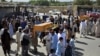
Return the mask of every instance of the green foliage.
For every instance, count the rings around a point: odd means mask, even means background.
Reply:
[[[42,6],[40,5],[45,6],[43,5],[48,6],[49,6],[49,1],[45,0],[36,0],[38,1],[31,0],[29,3],[36,5]]]
[[[68,4],[68,2],[57,2],[53,3],[50,3],[51,6],[67,6]]]
[[[99,4],[100,6],[100,0],[96,0],[98,6]]]
[[[10,2],[13,2],[13,0],[10,0]]]
[[[57,2],[55,0],[50,0],[49,2],[53,3]]]
[[[92,1],[88,0],[74,0],[74,4],[77,5],[92,5]]]
[[[6,0],[1,0],[1,2],[6,2]]]
[[[44,6],[49,6],[49,2],[45,0],[41,0],[43,1],[39,0],[35,5],[37,5],[37,4],[41,6],[41,5]]]
[[[34,5],[45,6],[65,6],[69,3],[65,2],[60,2],[56,0],[48,0],[50,1],[46,0],[32,0],[28,3],[30,3]]]

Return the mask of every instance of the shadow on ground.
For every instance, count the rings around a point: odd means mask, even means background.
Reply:
[[[77,47],[76,48],[75,46],[75,50],[83,51],[85,50]]]
[[[75,56],[83,56],[83,53],[81,52],[78,51],[86,51],[84,49],[77,47],[75,47]]]
[[[33,54],[33,55],[40,56],[46,56],[44,53],[40,52],[35,53],[35,52],[36,51],[32,50],[29,52]]]
[[[95,38],[99,38],[100,40],[100,36],[99,36],[97,37]]]
[[[100,45],[99,46],[100,48]]]
[[[94,38],[89,37],[85,37],[86,39],[95,40]]]
[[[28,54],[27,56],[34,56],[29,54]],[[21,55],[15,55],[18,56],[23,56]]]
[[[75,56],[83,56],[83,53],[75,50]]]
[[[80,41],[76,40],[76,43],[87,45],[89,45],[87,43]]]

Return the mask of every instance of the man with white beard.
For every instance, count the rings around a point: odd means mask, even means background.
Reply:
[[[86,30],[86,26],[87,26],[85,22],[85,20],[82,20],[80,24],[80,37],[85,37]]]
[[[20,51],[21,43],[22,37],[21,39],[22,31],[22,27],[18,27],[18,29],[16,33],[16,38],[17,46],[16,55],[20,54],[18,52]]]

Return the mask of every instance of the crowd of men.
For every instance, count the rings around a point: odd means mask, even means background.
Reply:
[[[13,39],[13,35],[16,35],[16,40],[17,46],[16,55],[19,55],[20,47],[22,47],[22,56],[26,56],[28,55],[28,51],[30,47],[30,43],[33,41],[31,40],[33,36],[32,35],[32,29],[33,29],[32,27],[36,24],[40,24],[46,22],[51,22],[58,25],[59,26],[55,29],[51,29],[53,28],[47,30],[44,32],[37,32],[38,36],[39,37],[35,37],[37,38],[40,37],[41,43],[43,43],[44,46],[46,46],[47,55],[50,56],[74,56],[75,54],[74,49],[75,51],[75,44],[74,44],[76,32],[80,32],[80,37],[86,37],[86,35],[91,34],[95,34],[96,37],[100,37],[100,29],[99,31],[100,25],[100,19],[97,19],[96,21],[92,19],[86,20],[81,20],[81,21],[77,18],[79,17],[73,17],[72,15],[67,18],[68,19],[64,18],[62,18],[59,14],[58,17],[54,18],[52,17],[54,16],[50,16],[49,19],[45,20],[44,20],[37,16],[35,17],[36,16],[32,17],[28,17],[30,18],[21,16],[14,18],[16,17],[13,17],[9,19],[6,17],[1,20],[0,29],[0,33],[2,46],[4,53],[5,56],[7,56],[7,53],[10,56],[11,46],[11,42]]]

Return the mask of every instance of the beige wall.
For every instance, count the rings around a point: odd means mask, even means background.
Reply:
[[[67,9],[67,6],[40,6],[42,7],[38,7],[40,8],[35,11],[43,13],[49,12],[49,10],[57,9],[61,11],[63,11]]]

